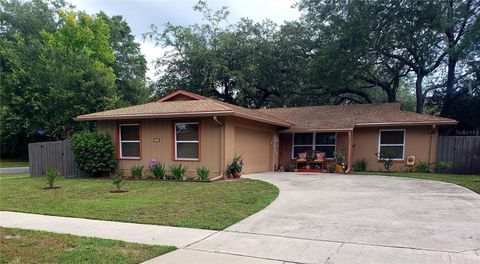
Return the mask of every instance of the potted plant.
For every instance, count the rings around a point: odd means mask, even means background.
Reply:
[[[243,165],[243,160],[242,160],[240,155],[236,155],[233,159],[231,165],[230,163],[227,167],[227,173],[231,175],[232,177],[236,178],[240,178]]]
[[[345,165],[346,155],[345,151],[340,151],[338,152],[334,152],[335,161],[336,161],[335,171],[339,173],[343,173],[344,171]]]

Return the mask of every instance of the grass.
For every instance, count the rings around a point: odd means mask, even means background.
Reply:
[[[114,240],[84,237],[46,232],[2,227],[0,230],[0,263],[139,263],[160,255],[167,253],[176,249],[174,246],[167,246],[145,245]]]
[[[243,179],[236,181],[220,181],[209,183],[154,181],[127,181],[124,187],[130,191],[126,193],[110,193],[114,188],[110,179],[61,179],[54,184],[61,189],[43,190],[47,185],[45,177],[38,178],[22,178],[2,179],[0,183],[0,210],[16,211],[42,214],[139,223],[221,230],[237,222],[262,209],[272,202],[278,196],[278,189],[271,184],[257,180]]]
[[[29,166],[29,162],[28,161],[10,160],[2,160],[4,159],[0,160],[0,168],[17,167],[27,167]]]
[[[29,177],[29,173],[0,173],[0,179],[2,179],[17,178],[22,177]]]
[[[480,194],[480,175],[463,175],[449,174],[427,173],[400,172],[394,172],[390,173],[384,172],[355,172],[355,174],[370,175],[378,175],[389,176],[402,177],[424,179],[441,181],[445,182],[452,183],[465,187],[475,192]]]

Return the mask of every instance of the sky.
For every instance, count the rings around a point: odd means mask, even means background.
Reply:
[[[69,0],[78,10],[85,11],[90,14],[95,14],[102,10],[109,15],[122,15],[132,29],[138,43],[140,43],[142,52],[146,57],[149,68],[147,76],[152,79],[156,79],[153,66],[152,61],[164,55],[164,50],[153,43],[142,39],[142,34],[148,32],[152,23],[160,28],[164,23],[170,22],[176,25],[188,25],[202,22],[202,14],[193,10],[193,7],[199,0],[143,0],[138,1],[132,0]],[[283,22],[298,19],[300,15],[299,11],[292,7],[298,0],[207,0],[207,4],[215,10],[225,6],[229,7],[230,13],[227,22],[234,23],[243,17],[247,17],[256,21],[261,21],[264,19],[270,19],[278,24],[282,24]]]

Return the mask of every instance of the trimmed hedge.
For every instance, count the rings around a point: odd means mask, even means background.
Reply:
[[[115,169],[117,165],[117,161],[115,157],[115,150],[110,133],[106,131],[104,132],[83,132],[73,135],[71,141],[72,148],[75,160],[79,168],[94,176],[101,176]]]

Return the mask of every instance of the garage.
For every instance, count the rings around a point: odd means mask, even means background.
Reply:
[[[272,147],[272,132],[248,128],[239,127],[235,127],[235,136],[234,149],[236,154],[240,154],[242,157],[244,162],[243,173],[249,173],[267,171],[272,171],[272,156],[273,152]]]

